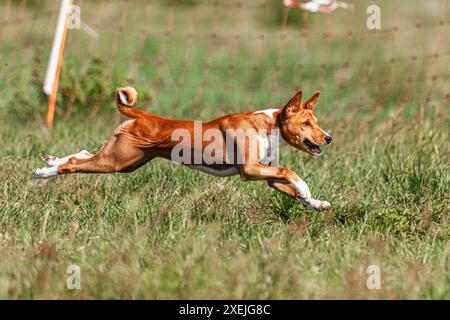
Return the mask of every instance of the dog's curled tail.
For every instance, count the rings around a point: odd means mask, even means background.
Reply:
[[[138,99],[138,94],[136,90],[132,87],[122,87],[116,89],[116,103],[118,108],[120,112],[129,117],[134,118],[138,118],[149,114],[143,110],[135,109],[133,106],[137,103]]]

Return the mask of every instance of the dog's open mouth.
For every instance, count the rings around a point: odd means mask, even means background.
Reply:
[[[309,152],[314,155],[321,155],[322,152],[319,146],[313,143],[307,139],[306,138],[303,142],[303,143],[306,147]]]

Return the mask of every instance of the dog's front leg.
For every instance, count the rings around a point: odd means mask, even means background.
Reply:
[[[291,171],[295,177],[291,181],[291,183],[298,192],[298,196],[296,200],[301,203],[305,206],[310,206],[317,210],[323,210],[332,208],[328,201],[319,200],[312,198],[308,185],[298,176],[295,172]]]
[[[302,198],[297,190],[294,185],[278,182],[272,180],[268,180],[269,186],[278,191],[285,194],[306,206],[310,206],[317,210],[326,209],[330,208],[331,206],[328,201],[323,201],[311,198],[307,199],[308,198]],[[301,186],[304,188],[306,186]]]
[[[331,206],[329,202],[315,199],[312,198],[309,188],[305,182],[294,172],[286,168],[280,168],[267,166],[259,164],[254,164],[250,165],[248,164],[242,166],[240,169],[240,175],[243,180],[267,180],[270,186],[279,191],[295,198],[296,200],[304,205],[308,205],[318,210],[325,209],[329,209]],[[291,185],[296,192],[294,195],[292,188],[286,187],[288,186],[283,187],[279,184],[284,184]]]

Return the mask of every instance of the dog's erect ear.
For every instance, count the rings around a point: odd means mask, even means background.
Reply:
[[[286,116],[287,117],[288,117],[300,111],[301,107],[302,91],[300,90],[295,93],[285,106],[283,110]]]
[[[317,103],[319,99],[320,93],[320,91],[317,91],[316,93],[305,102],[304,101],[303,106],[302,104],[303,109],[307,109],[312,110]]]

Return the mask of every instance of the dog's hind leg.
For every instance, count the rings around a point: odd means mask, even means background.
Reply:
[[[133,146],[126,137],[119,135],[112,138],[98,154],[89,156],[79,157],[77,155],[69,156],[65,162],[48,168],[42,168],[38,169],[33,172],[33,178],[48,178],[62,174],[73,173],[103,173],[126,172],[131,172],[144,164],[151,159],[151,156],[145,153],[143,149]]]
[[[94,156],[85,150],[80,151],[80,152],[60,158],[49,155],[44,156],[42,160],[46,163],[49,167],[40,168],[35,170],[32,175],[33,178],[49,178],[58,175],[58,166],[68,162],[71,159],[88,159]]]

